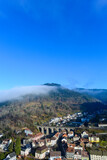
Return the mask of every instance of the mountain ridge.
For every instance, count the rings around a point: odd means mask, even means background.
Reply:
[[[49,85],[54,86],[57,88],[54,90],[49,91],[47,94],[42,94],[38,95],[32,94],[23,96],[23,98],[10,101],[6,102],[0,104],[0,119],[1,123],[0,124],[0,128],[4,128],[9,127],[12,129],[14,129],[24,127],[26,126],[31,128],[32,127],[33,128],[35,123],[37,124],[41,124],[48,121],[52,118],[57,117],[62,117],[67,115],[68,114],[72,114],[76,112],[82,112],[86,111],[90,112],[95,111],[101,109],[105,107],[99,100],[88,95],[85,95],[56,84],[50,84],[48,83],[44,85]]]
[[[81,93],[85,95],[88,95],[100,100],[102,103],[107,104],[107,89],[89,89],[81,88],[77,88],[73,90],[80,93]]]

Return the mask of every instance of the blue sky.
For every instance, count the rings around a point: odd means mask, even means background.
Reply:
[[[43,84],[47,82],[53,82],[60,83],[68,87],[103,88],[107,88],[107,0],[29,0],[0,0],[0,90],[9,89],[14,87],[36,85]]]

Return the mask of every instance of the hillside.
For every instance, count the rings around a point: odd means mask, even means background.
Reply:
[[[97,109],[103,108],[104,106],[100,101],[87,95],[82,94],[68,89],[56,84],[46,84],[44,85],[51,86],[55,86],[56,88],[55,90],[51,91],[47,94],[39,95],[31,94],[23,96],[22,98],[1,103],[0,104],[0,128],[5,130],[5,128],[9,127],[12,129],[14,129],[24,127],[26,126],[33,129],[35,123],[37,124],[41,124],[47,121],[53,117],[59,116],[63,116],[67,114],[71,114],[75,112],[82,111],[93,111]]]
[[[94,98],[98,99],[103,103],[107,104],[107,89],[86,89],[82,88],[78,88],[76,89],[75,90],[75,91],[81,93],[85,95],[88,95]]]

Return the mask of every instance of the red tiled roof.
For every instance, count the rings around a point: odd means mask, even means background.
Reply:
[[[63,137],[67,137],[67,134],[64,134]]]
[[[74,152],[74,148],[72,147],[68,147],[66,151],[67,152]]]
[[[61,152],[59,151],[51,151],[50,153],[50,157],[55,157],[58,156],[56,157],[61,156]]]
[[[30,135],[33,137],[31,138],[42,136],[44,134],[41,133],[39,133],[35,135]]]

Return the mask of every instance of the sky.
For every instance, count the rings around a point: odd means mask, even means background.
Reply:
[[[107,88],[107,0],[0,0],[0,90],[7,90],[15,87],[40,85],[48,82],[52,82],[59,83],[67,87],[72,88],[82,87],[87,88]]]

